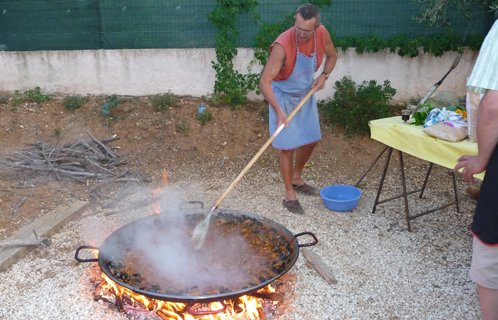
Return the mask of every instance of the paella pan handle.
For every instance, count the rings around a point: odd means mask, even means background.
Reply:
[[[310,232],[304,232],[294,235],[294,238],[298,238],[299,236],[308,235],[312,236],[314,240],[314,242],[305,244],[299,244],[298,242],[298,247],[307,247],[316,245],[318,242],[318,240],[314,234]]]
[[[222,305],[223,306],[222,308],[218,310],[200,311],[195,311],[190,308],[197,302],[195,302],[192,300],[190,300],[186,308],[186,312],[194,316],[198,316],[216,314],[221,313],[225,311],[227,307],[227,305],[223,302],[225,301],[219,301]]]
[[[98,262],[98,258],[88,259],[83,259],[78,257],[79,253],[80,250],[85,249],[92,249],[99,250],[99,248],[94,246],[84,245],[77,248],[75,254],[75,260],[79,262]]]
[[[179,207],[181,210],[188,209],[184,206],[189,205],[193,205],[197,204],[200,205],[200,209],[202,209],[204,207],[204,203],[201,201],[184,201],[186,202],[181,202],[179,205]]]

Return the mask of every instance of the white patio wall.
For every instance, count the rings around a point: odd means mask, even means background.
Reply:
[[[171,90],[175,95],[206,96],[213,92],[215,76],[211,61],[216,59],[214,49],[143,49],[141,50],[93,50],[59,51],[0,52],[0,95],[9,96],[16,90],[24,91],[39,86],[43,94],[56,95],[107,95],[111,94],[139,96],[161,93]],[[420,54],[417,58],[403,57],[385,51],[358,55],[353,49],[348,49],[345,53],[340,50],[337,64],[324,89],[316,95],[318,99],[324,99],[333,95],[333,83],[348,74],[357,84],[365,80],[376,80],[380,83],[387,79],[391,82],[391,86],[397,90],[395,101],[407,101],[412,97],[422,97],[434,83],[438,82],[449,69],[457,55],[454,51],[437,58],[429,54]],[[441,91],[451,91],[463,97],[466,91],[465,84],[475,62],[477,52],[466,50],[458,66],[445,80],[434,95]],[[247,67],[253,58],[253,49],[240,48],[234,64],[242,72],[247,72]],[[263,98],[252,93],[249,98],[256,100]],[[261,66],[253,67],[253,72],[261,70]]]

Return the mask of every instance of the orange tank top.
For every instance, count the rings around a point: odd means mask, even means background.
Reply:
[[[281,34],[270,47],[270,52],[271,52],[276,42],[283,46],[286,54],[286,66],[282,69],[280,71],[274,79],[274,81],[286,80],[292,73],[294,69],[296,61],[297,50],[295,34],[295,29],[292,27]],[[315,72],[319,68],[323,60],[325,48],[326,36],[327,30],[323,25],[319,25],[315,32],[316,34],[317,66]],[[309,57],[314,52],[314,36],[310,40],[305,43],[299,43],[299,52]]]

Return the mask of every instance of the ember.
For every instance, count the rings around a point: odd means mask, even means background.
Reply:
[[[201,303],[190,305],[183,303],[175,303],[152,299],[137,294],[125,288],[120,286],[107,277],[98,267],[92,267],[91,271],[93,275],[90,281],[95,285],[94,294],[94,300],[97,301],[101,300],[108,303],[110,308],[120,312],[124,312],[130,319],[165,320],[192,320],[196,319],[205,320],[266,320],[266,314],[275,314],[278,304],[283,301],[284,293],[276,293],[274,287],[270,285],[257,292],[250,296],[244,296],[234,299],[208,303]],[[275,287],[281,286],[278,282]]]

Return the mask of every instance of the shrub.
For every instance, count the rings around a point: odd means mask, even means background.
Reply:
[[[175,124],[176,130],[178,132],[180,132],[185,135],[188,135],[190,131],[190,128],[188,124],[185,120],[181,120]]]
[[[169,90],[168,93],[159,94],[152,96],[151,101],[152,99],[152,106],[155,111],[164,111],[176,104],[176,98],[173,93],[172,94]]]
[[[207,110],[205,110],[205,111],[199,114],[197,118],[201,124],[203,124],[211,120],[212,120],[213,116],[212,113]]]
[[[37,103],[41,103],[50,99],[48,96],[41,94],[41,90],[40,87],[37,87],[33,90],[28,90],[24,92],[24,96],[28,99],[30,99]]]
[[[395,94],[396,90],[390,86],[390,82],[386,80],[383,85],[379,85],[375,80],[365,81],[358,86],[350,77],[343,77],[340,81],[336,81],[334,87],[336,91],[333,98],[319,103],[319,107],[324,111],[325,117],[329,119],[333,125],[340,125],[344,126],[348,135],[355,133],[364,134],[369,132],[368,122],[375,119],[384,118],[392,115],[390,109],[389,102]]]
[[[68,96],[64,98],[63,103],[63,107],[69,110],[74,110],[79,108],[88,101],[88,98],[86,97],[82,97],[78,95],[74,96]]]
[[[269,122],[269,106],[263,105],[260,109],[260,114],[263,118],[264,122],[267,123]]]

